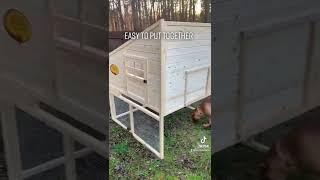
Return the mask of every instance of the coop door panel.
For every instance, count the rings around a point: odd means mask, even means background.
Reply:
[[[185,104],[187,104],[201,99],[206,95],[208,84],[209,77],[207,76],[209,75],[208,68],[202,68],[201,70],[191,71],[187,71],[186,74],[185,96]]]
[[[127,83],[127,92],[130,97],[140,102],[141,103],[145,103],[146,99],[146,90],[143,86],[145,85],[142,82],[136,79],[129,77],[128,76]]]
[[[244,46],[242,47],[244,56],[243,61],[245,68],[244,76],[245,84],[244,83],[245,91],[245,96],[247,101],[253,101],[263,97],[278,93],[283,90],[301,85],[304,78],[304,68],[306,60],[306,51],[308,32],[307,24],[298,24],[300,25],[295,25],[279,30],[272,31],[267,34],[261,34],[252,38],[244,40]]]
[[[53,71],[52,59],[54,50],[51,24],[50,21],[50,11],[48,1],[40,1],[32,0],[28,1],[10,0],[1,1],[0,12],[0,24],[1,28],[0,33],[0,41],[1,39],[0,47],[1,51],[0,56],[0,74],[13,80],[21,83],[26,87],[31,89],[35,92],[39,93],[44,96],[48,96],[48,91],[51,91],[53,78],[52,69]],[[28,23],[23,23],[23,20],[19,19],[13,20],[10,27],[15,27],[15,32],[21,32],[17,34],[29,34],[25,32],[31,32],[29,40],[20,44],[19,42],[9,35],[5,29],[4,24],[5,13],[12,8],[16,9],[26,17]],[[23,25],[24,24],[29,24],[29,26]]]
[[[314,56],[312,59],[311,65],[310,80],[310,85],[309,98],[309,102],[313,104],[319,104],[320,100],[320,58],[320,40],[319,42],[320,36],[320,21],[316,23],[315,30],[315,39],[316,39],[315,43],[314,52]]]
[[[244,82],[243,84],[245,99],[244,118],[244,132],[248,133],[267,128],[281,122],[281,119],[273,118],[288,111],[295,111],[294,109],[301,106],[303,84],[306,59],[306,55],[308,32],[307,24],[297,24],[281,29],[275,29],[269,32],[245,39],[242,47],[244,56],[242,61],[244,68],[244,74],[243,78]]]
[[[125,55],[125,59],[126,77],[127,84],[126,82],[128,96],[144,104],[147,103],[147,62],[145,59],[128,55]]]

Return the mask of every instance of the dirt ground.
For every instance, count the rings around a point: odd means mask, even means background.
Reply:
[[[215,175],[218,180],[260,180],[258,173],[258,165],[261,161],[263,157],[264,153],[259,152],[241,144],[236,145],[215,154],[213,162],[215,163],[213,168]],[[280,137],[294,127],[298,126],[302,123],[307,119],[315,119],[320,118],[320,107],[313,110],[268,130],[256,136],[258,141],[269,146],[274,142]],[[288,178],[291,180],[319,180],[320,178],[313,179],[310,174],[294,174]]]

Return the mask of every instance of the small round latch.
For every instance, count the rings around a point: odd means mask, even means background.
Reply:
[[[117,65],[113,64],[110,65],[110,70],[114,75],[118,75],[119,73],[119,69]]]
[[[24,43],[30,40],[32,36],[32,34],[31,25],[28,19],[23,13],[18,10],[14,9],[9,9],[5,14],[4,16],[3,23],[5,29],[10,36],[15,40],[20,43]]]

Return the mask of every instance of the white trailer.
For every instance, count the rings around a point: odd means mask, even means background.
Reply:
[[[216,9],[214,13],[215,24],[214,63],[215,72],[214,85],[214,109],[215,117],[212,141],[213,145],[213,151],[217,152],[239,142],[243,141],[252,136],[313,108],[320,105],[320,9],[319,2],[300,0],[291,1],[265,0],[260,1],[248,0],[240,1],[224,0],[218,1],[212,6]]]
[[[163,34],[161,38],[157,37],[146,39],[132,39],[116,49],[109,54],[109,64],[110,68],[109,75],[109,80],[110,106],[112,119],[124,128],[129,129],[133,136],[153,152],[160,158],[164,158],[163,146],[164,119],[165,116],[174,112],[206,97],[211,94],[211,23],[182,22],[166,21],[162,19],[146,29],[144,33],[151,32],[147,34],[155,34],[182,32],[186,37],[188,32],[193,37],[171,40],[173,39],[166,39]],[[155,142],[147,142],[134,130],[143,124],[135,124],[134,108],[143,112],[159,122],[158,130],[152,133],[159,133],[159,137],[157,148],[150,144]],[[129,104],[129,110],[119,114],[120,109],[115,104],[115,96]],[[121,122],[118,118],[130,114],[128,123]]]
[[[107,56],[105,52],[107,40],[107,31],[105,27],[106,11],[105,0],[75,0],[69,1],[57,0],[53,1],[49,0],[38,1],[34,0],[27,1],[11,0],[1,0],[0,13],[0,110],[9,179],[14,180],[24,179],[64,164],[66,169],[66,179],[71,180],[77,179],[75,171],[75,159],[94,151],[106,158],[108,154],[108,150],[106,142],[95,138],[41,108],[41,104],[45,104],[72,117],[83,124],[107,136],[108,122],[107,118]],[[19,138],[16,123],[16,109],[19,109],[31,115],[38,120],[55,129],[63,134],[65,155],[36,166],[30,169],[22,169]],[[74,147],[74,140],[88,147],[79,151],[75,152]]]

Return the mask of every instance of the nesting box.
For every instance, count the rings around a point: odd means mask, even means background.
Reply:
[[[138,107],[139,110],[160,121],[159,131],[160,135],[160,150],[154,152],[163,158],[162,142],[163,130],[163,117],[202,99],[210,95],[211,91],[211,23],[179,22],[159,20],[158,22],[149,27],[143,32],[149,36],[149,38],[132,39],[113,51],[109,55],[109,76],[110,103],[112,118],[126,129],[129,126],[117,120],[118,115],[116,115],[117,108],[114,104],[114,95],[134,107]],[[166,33],[168,35],[179,32],[181,36],[177,38],[164,37]],[[134,134],[134,127],[133,120],[130,120],[131,124],[130,129]],[[157,35],[162,33],[158,38]]]

